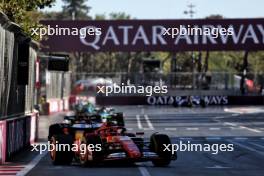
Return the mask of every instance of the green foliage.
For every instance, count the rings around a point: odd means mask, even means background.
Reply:
[[[250,71],[259,73],[263,74],[264,72],[264,51],[259,51],[257,52],[251,52],[249,55],[249,61]]]
[[[141,60],[141,59],[145,57],[146,53],[142,52],[138,53],[132,52],[127,53],[121,52],[101,52],[93,53],[82,52],[78,53],[74,53],[72,58],[71,65],[74,71],[79,72],[135,72],[139,71],[139,64]],[[123,12],[118,12],[116,13],[110,13],[109,15],[103,14],[98,14],[95,16],[95,20],[104,20],[108,19],[112,20],[116,20],[131,19],[130,15],[127,14]]]
[[[74,17],[74,20],[90,20],[91,18],[91,16],[89,16],[90,7],[84,4],[88,1],[86,0],[63,0],[64,4],[63,6],[63,10],[59,12],[46,12],[42,13],[42,19],[47,20],[72,20]]]
[[[107,18],[105,14],[96,14],[94,19],[97,20],[105,20]]]
[[[209,63],[209,67],[211,71],[227,72],[240,73],[243,71],[243,64],[244,52],[234,52],[228,51],[230,52],[211,52],[210,54]],[[248,72],[257,72],[259,73],[264,71],[264,54],[263,50],[258,52],[249,52],[248,59],[249,64],[248,67]]]
[[[19,24],[26,34],[31,35],[31,28],[36,27],[40,27],[39,21],[40,15],[36,10],[41,9],[47,6],[50,7],[51,5],[55,0],[7,0],[3,0],[0,4],[0,10],[1,10],[7,15],[10,20],[15,22],[15,23]],[[31,36],[34,40],[39,40],[39,36]]]
[[[127,14],[124,12],[113,12],[107,15],[105,14],[96,14],[94,19],[97,20],[109,20],[107,19],[112,20],[127,20],[131,19],[131,16]]]
[[[109,14],[110,19],[116,20],[119,19],[126,20],[127,19],[131,19],[131,16],[127,14],[124,12],[116,12],[118,13],[113,12]]]
[[[72,19],[73,17],[78,20],[89,19],[91,19],[92,18],[88,16],[89,10],[90,12],[90,7],[84,4],[88,1],[86,0],[61,0],[63,1],[65,5],[63,7],[63,12],[62,12],[65,18]]]
[[[65,18],[65,14],[64,14],[61,12],[41,12],[41,20],[64,20]],[[69,16],[68,18],[70,18]]]

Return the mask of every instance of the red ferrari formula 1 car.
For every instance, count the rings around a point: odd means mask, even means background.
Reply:
[[[98,123],[98,120],[95,124],[91,121],[84,124],[74,124],[70,126],[66,124],[57,124],[50,126],[49,140],[52,146],[64,146],[63,151],[61,147],[50,151],[50,154],[53,164],[69,164],[72,162],[73,158],[82,165],[97,164],[109,161],[126,161],[130,163],[136,162],[151,161],[156,166],[166,166],[170,164],[171,160],[176,160],[177,156],[172,154],[170,151],[165,151],[163,146],[171,143],[170,139],[167,135],[155,133],[150,138],[148,142],[144,141],[143,137],[138,136],[142,134],[127,133],[122,120],[120,117],[108,118],[108,122]],[[67,150],[65,147],[66,145],[71,147],[71,150]],[[122,123],[119,123],[120,120]]]

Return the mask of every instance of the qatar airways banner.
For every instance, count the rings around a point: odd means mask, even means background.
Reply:
[[[55,51],[88,51],[92,52],[101,51],[185,51],[208,50],[216,51],[227,50],[264,50],[264,19],[218,19],[220,20],[207,19],[203,20],[115,20],[93,21],[42,21],[42,23],[48,27],[45,29],[33,29],[32,33],[40,35],[45,35],[46,40],[42,40],[42,50],[50,52]]]

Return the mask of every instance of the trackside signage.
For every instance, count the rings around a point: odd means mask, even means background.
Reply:
[[[93,52],[100,51],[175,51],[216,50],[264,50],[264,19],[221,19],[217,20],[207,19],[203,20],[117,20],[113,21],[109,20],[101,21],[41,21],[49,28],[51,35],[47,36],[48,39],[43,41],[43,51],[89,51]],[[218,28],[231,29],[229,35],[220,35],[214,36],[210,34],[194,35],[185,34],[181,35],[170,35],[174,29],[179,29],[182,27],[193,29],[197,28],[202,29],[213,29]],[[87,29],[92,27],[96,29],[96,35],[85,35],[85,37],[78,35],[69,35],[70,30],[83,29],[83,28]]]
[[[186,103],[187,97],[185,96],[152,96],[147,98],[147,104],[152,105],[176,105],[184,104],[185,101]],[[228,96],[202,96],[204,97],[196,96],[192,96],[191,101],[194,104],[200,104],[201,99],[203,98],[203,101],[204,99],[206,105],[226,105],[229,103],[228,100]]]
[[[97,96],[96,99],[96,103],[99,105],[171,105],[186,106],[187,100],[186,102],[187,98],[186,96],[148,96],[150,97],[144,96]],[[209,95],[207,96],[192,96],[191,98],[191,102],[195,105],[200,104],[202,100],[203,100],[206,105],[263,105],[264,103],[264,96],[217,96]]]

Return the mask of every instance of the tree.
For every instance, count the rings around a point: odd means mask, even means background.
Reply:
[[[138,54],[131,53],[115,52],[97,52],[96,54],[87,52],[82,52],[78,53],[74,53],[71,65],[73,69],[77,72],[127,72],[133,70],[132,65],[136,67],[136,62],[135,64],[136,59],[138,62]],[[95,20],[107,20],[105,19],[115,20],[130,19],[130,15],[127,14],[123,12],[119,12],[115,13],[111,13],[107,15],[105,14],[99,14],[95,15]]]
[[[41,12],[41,19],[44,20],[61,20],[65,19],[65,15],[61,12]]]
[[[211,15],[205,18],[208,19],[223,19],[224,17],[222,15],[218,14],[215,14]]]
[[[85,2],[87,2],[87,0],[64,0],[62,1],[66,4],[63,7],[63,14],[67,17],[72,17],[69,19],[79,19],[77,20],[84,19],[89,19],[92,18],[88,16],[89,10],[90,12],[90,7],[86,5],[85,6]]]
[[[55,0],[33,0],[35,1],[29,0],[3,0],[0,4],[0,10],[1,10],[7,15],[10,20],[20,25],[24,32],[33,38],[33,39],[38,40],[40,39],[39,36],[31,36],[31,29],[34,27],[40,27],[39,20],[40,15],[36,10],[41,9],[47,6],[50,7]]]
[[[122,20],[131,19],[131,16],[127,14],[124,12],[116,12],[118,13],[113,12],[109,14],[110,19],[116,20],[120,20],[121,19]]]

